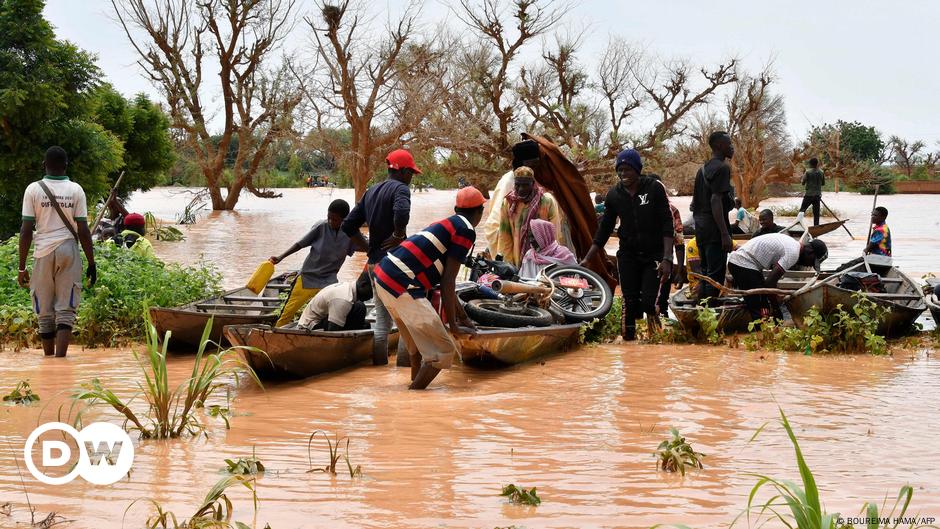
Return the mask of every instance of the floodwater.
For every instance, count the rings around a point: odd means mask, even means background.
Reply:
[[[460,365],[439,375],[428,392],[408,392],[406,369],[365,366],[298,382],[265,385],[263,391],[244,381],[230,384],[231,430],[216,418],[206,417],[208,438],[137,442],[134,466],[128,479],[103,488],[78,481],[59,486],[44,485],[31,477],[22,464],[22,448],[30,430],[68,410],[70,392],[95,377],[123,397],[134,395],[140,376],[129,349],[74,349],[67,360],[44,359],[37,351],[0,352],[0,388],[5,392],[26,377],[43,401],[30,407],[0,406],[0,504],[12,502],[12,517],[0,513],[0,528],[29,519],[16,457],[29,498],[40,514],[53,510],[74,521],[70,527],[141,528],[152,507],[143,501],[128,507],[139,497],[156,500],[182,518],[192,515],[211,486],[223,476],[224,459],[257,455],[269,470],[258,480],[257,527],[288,528],[439,527],[613,528],[681,523],[696,527],[726,527],[743,509],[757,473],[799,481],[793,450],[776,421],[779,405],[788,413],[828,511],[856,515],[864,502],[893,498],[905,483],[914,486],[913,512],[940,519],[940,420],[940,365],[932,349],[900,352],[891,357],[851,356],[816,357],[699,346],[642,345],[586,347],[509,369],[482,371]],[[330,198],[350,198],[351,191],[285,190],[285,198],[271,202],[246,197],[237,213],[212,214],[186,230],[185,243],[156,243],[157,253],[167,260],[189,263],[204,259],[218,264],[230,287],[242,283],[259,261],[288,247],[315,220],[323,217]],[[889,209],[898,263],[916,275],[933,270],[931,254],[938,246],[936,209],[940,196],[888,196],[878,201]],[[308,472],[307,439],[317,429],[349,437],[350,462],[362,466],[363,478],[337,476]],[[680,477],[656,472],[652,451],[675,425],[705,457],[705,469]],[[131,208],[171,219],[189,199],[161,189],[134,198]],[[416,194],[412,230],[448,213],[450,192]],[[871,198],[844,194],[825,200],[854,219],[849,228],[862,239]],[[537,507],[511,505],[498,495],[502,484],[537,487],[543,502]],[[827,236],[833,262],[854,257],[863,244],[837,232]],[[251,524],[254,516],[248,492],[231,488],[236,519]],[[183,382],[193,364],[190,356],[170,359],[171,384]],[[322,437],[313,444],[313,466],[328,462]],[[114,412],[93,411],[84,419],[121,423]],[[362,260],[346,266],[343,276],[354,276]],[[769,422],[757,439],[749,443],[754,432]],[[299,254],[281,268],[299,265]],[[226,405],[224,394],[213,403]]]

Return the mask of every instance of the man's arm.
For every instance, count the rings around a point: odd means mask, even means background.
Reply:
[[[23,220],[21,226],[19,244],[19,259],[18,282],[21,287],[25,288],[29,285],[30,276],[26,266],[27,259],[30,247],[32,243],[35,220]]]
[[[363,201],[360,200],[346,217],[341,225],[341,230],[353,239],[356,234],[361,235],[359,231],[363,224],[365,224],[365,213],[362,205]]]
[[[676,262],[678,266],[677,272],[673,274],[673,281],[677,288],[682,288],[686,280],[687,271],[685,261],[685,244],[676,244],[674,248],[676,258]]]
[[[268,259],[274,264],[277,264],[286,258],[303,248],[311,246],[320,236],[321,225],[317,225],[306,234],[302,239],[295,243],[279,256],[272,256]]]
[[[807,182],[807,174],[805,171],[802,177],[801,178],[801,182],[800,180],[801,185],[806,186]]]
[[[86,220],[76,220],[78,234],[80,243],[87,260],[88,266],[86,272],[86,276],[89,280],[89,285],[92,286],[97,282],[97,274],[96,265],[94,257],[94,249],[90,231]]]
[[[472,334],[474,328],[471,321],[458,321],[458,317],[455,285],[456,287],[456,277],[462,262],[455,257],[449,256],[446,261],[441,280],[441,294],[445,312],[450,331],[454,334]],[[466,324],[462,327],[459,323]],[[470,323],[469,327],[466,323]]]
[[[781,267],[779,263],[775,263],[772,269],[766,278],[765,282],[769,288],[776,288],[778,282],[783,276],[787,271]]]
[[[382,243],[382,249],[389,250],[396,247],[406,238],[406,230],[410,217],[410,210],[411,206],[410,197],[410,189],[406,186],[402,185],[395,191],[393,207],[393,234]]]
[[[718,193],[712,193],[710,200],[711,211],[715,222],[717,223],[721,239],[723,249],[726,253],[730,253],[733,249],[732,244],[732,240],[728,230],[728,225],[726,220],[721,197]]]
[[[652,186],[654,202],[658,208],[660,226],[660,230],[663,236],[663,259],[660,268],[660,275],[671,279],[672,269],[672,260],[674,244],[674,235],[675,231],[671,212],[668,199],[666,195],[664,186]]]
[[[611,192],[605,199],[605,209],[600,222],[591,247],[579,263],[580,266],[586,266],[595,256],[599,252],[601,252],[612,234],[617,218],[617,208]]]

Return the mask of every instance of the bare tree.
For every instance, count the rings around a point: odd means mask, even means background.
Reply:
[[[600,61],[596,74],[596,85],[608,113],[610,126],[608,134],[609,138],[606,156],[611,157],[621,150],[627,139],[623,129],[625,123],[634,111],[641,107],[645,100],[645,95],[640,84],[638,73],[643,60],[643,52],[620,37],[610,40]]]
[[[567,4],[548,0],[461,0],[453,12],[472,34],[452,56],[451,73],[459,78],[460,83],[455,85],[448,98],[442,100],[439,109],[423,135],[426,142],[448,151],[451,155],[444,170],[463,173],[486,188],[498,175],[503,173],[511,156],[511,146],[521,131],[516,129],[522,124],[519,99],[515,90],[518,73],[514,66],[523,48],[555,27],[571,7]]]
[[[320,17],[304,19],[313,34],[315,53],[314,67],[306,72],[295,71],[297,78],[303,80],[306,99],[315,119],[314,126],[317,140],[327,143],[327,150],[337,154],[341,164],[347,168],[353,180],[357,199],[361,197],[386,152],[402,142],[408,134],[414,131],[433,109],[447,88],[443,81],[443,45],[440,34],[424,40],[418,40],[417,19],[420,12],[420,3],[408,3],[401,17],[378,30],[369,23],[362,3],[347,0],[334,4],[324,0],[316,3]],[[350,135],[346,151],[331,143],[336,127],[349,127]]]
[[[184,131],[184,139],[192,149],[206,181],[214,210],[233,210],[243,189],[264,197],[276,196],[255,187],[254,178],[272,142],[279,137],[292,134],[292,114],[300,99],[285,68],[279,65],[272,66],[273,56],[293,27],[296,0],[111,0],[116,14],[139,57],[138,63],[152,82],[163,92],[174,127]],[[220,79],[218,105],[212,87],[206,87],[203,71],[218,66]],[[230,176],[225,173],[226,157],[234,141],[238,146]],[[221,134],[216,137],[210,129],[215,113],[222,113]],[[222,187],[228,188],[223,196]]]
[[[914,170],[922,161],[922,153],[927,145],[921,140],[910,142],[898,136],[891,136],[887,143],[890,150],[894,162],[910,179]]]

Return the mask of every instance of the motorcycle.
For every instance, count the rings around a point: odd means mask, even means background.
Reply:
[[[459,286],[458,294],[469,317],[484,325],[501,327],[546,326],[556,323],[580,323],[602,318],[609,312],[613,299],[613,292],[604,280],[591,270],[575,265],[552,265],[542,270],[537,278],[520,278],[516,267],[503,261],[487,259],[481,255],[467,257],[466,266],[471,270],[470,283]]]

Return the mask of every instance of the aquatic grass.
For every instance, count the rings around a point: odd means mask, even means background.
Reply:
[[[535,506],[540,505],[541,500],[537,494],[536,487],[532,487],[531,489],[526,489],[512,484],[502,486],[502,491],[500,495],[507,497],[511,503],[521,504]]]
[[[204,528],[231,529],[249,529],[254,526],[232,520],[234,513],[234,505],[225,491],[234,485],[242,485],[251,491],[255,514],[259,503],[256,488],[255,478],[247,478],[241,475],[235,475],[219,480],[206,495],[201,505],[191,517],[180,523],[178,517],[171,511],[165,510],[161,504],[153,499],[135,500],[125,509],[124,516],[125,520],[129,510],[140,501],[145,501],[153,506],[155,512],[146,521],[145,525],[146,529],[200,529]],[[266,525],[266,529],[271,527]]]
[[[149,318],[149,312],[145,312],[147,331],[146,356],[143,360],[135,350],[134,357],[142,369],[144,383],[137,382],[141,393],[148,404],[147,414],[141,416],[129,406],[136,396],[125,402],[96,378],[82,386],[82,390],[76,393],[75,399],[94,405],[103,404],[111,407],[125,417],[125,427],[128,431],[137,430],[143,439],[156,439],[177,438],[185,434],[194,435],[205,432],[205,428],[195,415],[196,408],[201,408],[214,393],[225,386],[219,380],[233,375],[237,384],[239,375],[244,373],[259,386],[263,387],[254,370],[238,357],[235,349],[227,349],[217,353],[206,355],[205,350],[210,343],[209,336],[213,322],[212,317],[205,327],[189,378],[174,389],[170,386],[167,365],[167,346],[172,334],[167,331],[161,346],[156,329]]]
[[[240,458],[236,460],[228,459],[224,460],[227,466],[226,471],[231,474],[242,475],[252,475],[264,472],[265,468],[264,464],[258,459],[255,456],[255,451],[253,447],[251,458]]]
[[[28,380],[24,380],[19,382],[11,392],[3,397],[3,402],[9,402],[13,404],[24,405],[28,405],[41,400],[38,394],[34,393],[30,387]]]
[[[166,225],[154,216],[152,212],[146,212],[144,215],[147,234],[151,236],[157,240],[175,242],[181,241],[185,239],[185,235],[177,228],[171,225]]]
[[[622,297],[615,297],[610,310],[604,318],[596,318],[589,322],[583,323],[579,329],[579,344],[592,344],[609,343],[616,339],[621,333],[622,303]]]
[[[654,455],[657,459],[657,468],[669,472],[678,472],[684,476],[687,468],[703,468],[701,460],[706,455],[695,451],[675,427],[670,427],[671,438],[661,442],[654,453]]]
[[[327,433],[321,430],[317,430],[310,435],[308,441],[308,464],[311,468],[306,473],[321,472],[337,475],[336,467],[341,456],[344,458],[350,478],[361,477],[362,475],[361,464],[353,468],[349,458],[349,447],[350,439],[347,437],[339,438],[338,434],[334,434],[334,440],[331,441]],[[311,451],[312,444],[314,439],[318,434],[322,435],[327,442],[327,446],[329,454],[329,463],[324,467],[314,467],[312,462]],[[341,455],[339,451],[340,444],[344,440],[346,441],[345,448],[345,453]]]
[[[699,332],[697,338],[713,345],[717,345],[722,343],[724,336],[719,330],[718,311],[709,307],[699,305],[696,309],[696,320],[699,325]]]

